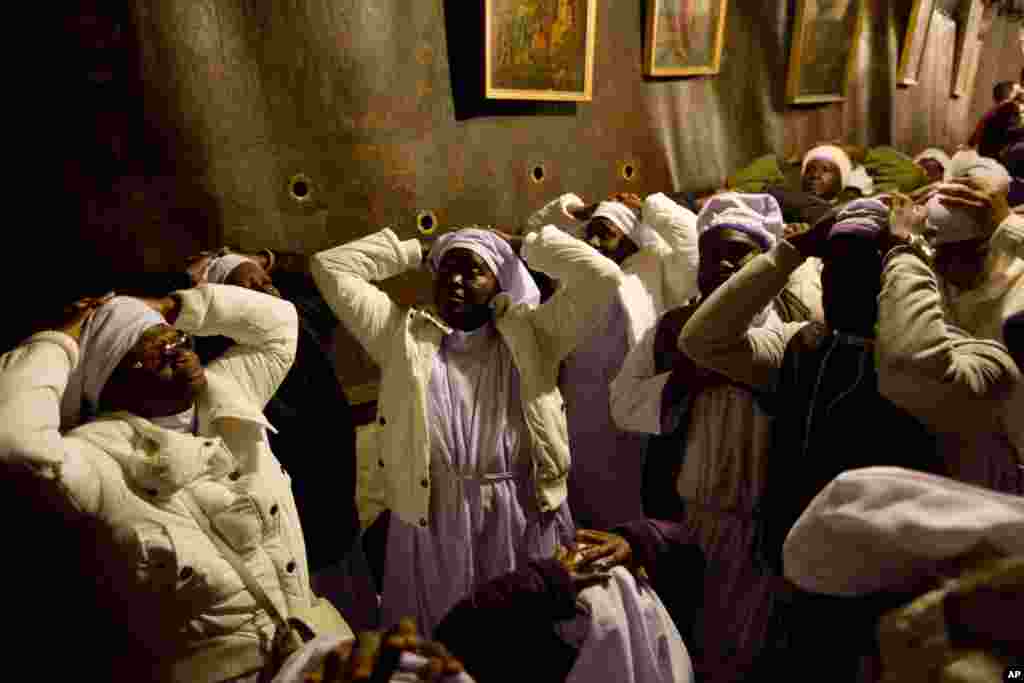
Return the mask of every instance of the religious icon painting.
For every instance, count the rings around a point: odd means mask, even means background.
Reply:
[[[679,76],[712,75],[719,73],[724,40],[727,5],[727,0],[648,0],[647,13],[647,26],[644,71],[648,76]]]
[[[933,0],[914,0],[910,7],[910,13],[906,20],[907,28],[904,36],[898,70],[898,83],[903,86],[912,86],[917,84],[918,75],[923,56],[933,12]]]
[[[596,0],[484,0],[485,97],[489,99],[524,100],[592,101],[594,52],[596,25]]]
[[[864,22],[864,0],[798,0],[795,18],[787,82],[787,100],[789,104],[810,104],[843,101],[846,96],[846,89],[855,65]]]

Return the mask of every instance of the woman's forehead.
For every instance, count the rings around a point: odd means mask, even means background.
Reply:
[[[831,160],[820,158],[815,158],[808,162],[805,170],[810,168],[813,166],[818,167],[822,167],[838,172],[839,168],[837,164]]]
[[[453,247],[445,252],[441,259],[440,264],[443,267],[457,267],[471,265],[485,268],[490,272],[490,268],[482,257],[471,249],[464,247]]]
[[[732,228],[717,228],[706,232],[701,236],[700,240],[702,248],[729,247],[735,244],[739,244],[760,250],[761,246],[752,237],[740,230]]]
[[[590,220],[587,225],[588,233],[609,234],[613,236],[622,236],[622,231],[616,225],[604,216],[599,216]]]

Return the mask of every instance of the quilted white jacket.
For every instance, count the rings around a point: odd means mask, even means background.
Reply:
[[[319,289],[339,319],[383,370],[377,409],[378,430],[374,449],[359,464],[359,509],[362,526],[369,526],[381,511],[389,509],[405,522],[425,526],[429,524],[430,452],[426,395],[433,359],[449,327],[428,311],[401,306],[372,284],[420,266],[422,257],[418,240],[400,241],[391,229],[384,230],[314,255],[311,269]],[[593,328],[601,310],[610,303],[622,276],[619,267],[588,245],[550,225],[526,236],[521,255],[530,267],[560,281],[559,289],[542,306],[512,305],[506,295],[499,294],[494,303],[496,326],[511,352],[520,375],[523,411],[530,438],[538,500],[543,511],[554,511],[566,498],[570,456],[563,400],[557,386],[559,364]]]
[[[74,339],[59,331],[40,332],[0,358],[0,462],[33,469],[68,503],[70,521],[98,531],[96,558],[102,563],[97,580],[106,580],[130,624],[149,646],[155,671],[140,679],[196,683],[214,683],[261,667],[275,627],[181,501],[186,488],[222,535],[230,542],[282,612],[309,605],[312,599],[302,533],[287,474],[269,448],[265,430],[272,428],[260,412],[288,372],[296,351],[297,315],[291,303],[238,287],[212,284],[178,292],[183,303],[175,327],[199,335],[226,335],[238,344],[206,368],[208,385],[197,405],[199,437],[173,432],[126,413],[106,415],[62,435],[59,429],[59,403],[80,353]]]

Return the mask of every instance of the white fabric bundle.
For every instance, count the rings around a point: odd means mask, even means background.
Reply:
[[[1024,553],[1024,497],[1000,493],[947,478],[895,467],[871,467],[845,471],[828,484],[813,500],[789,532],[783,548],[785,576],[807,591],[842,596],[851,596],[912,586],[916,581],[930,576],[939,563],[969,552],[982,542],[1007,555]]]
[[[166,322],[162,316],[140,300],[132,297],[118,296],[97,308],[83,327],[79,343],[80,355],[78,364],[71,373],[61,404],[61,416],[62,428],[67,429],[77,426],[84,416],[95,414],[101,392],[113,372],[127,353],[132,349],[147,329]]]
[[[830,145],[821,145],[810,150],[805,156],[802,164],[801,173],[804,173],[808,164],[814,160],[822,160],[831,162],[837,166],[839,170],[843,187],[847,187],[850,182],[853,166],[852,162],[847,153],[838,146]]]

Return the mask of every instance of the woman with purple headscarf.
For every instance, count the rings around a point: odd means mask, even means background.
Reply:
[[[521,238],[512,238],[524,257],[521,261],[509,242],[490,231],[468,228],[445,234],[428,251],[416,239],[401,241],[390,228],[315,255],[312,273],[328,304],[383,370],[378,406],[377,460],[359,472],[366,480],[359,511],[365,528],[384,510],[390,510],[382,592],[384,626],[413,615],[423,632],[430,633],[451,606],[482,583],[514,569],[530,558],[553,556],[557,547],[573,543],[574,529],[566,498],[570,460],[563,401],[557,386],[558,364],[591,330],[596,313],[612,299],[621,275],[614,263],[551,225]],[[372,284],[417,267],[425,262],[433,277],[435,308],[431,310],[403,307]],[[544,303],[523,262],[561,282],[560,290]]]

